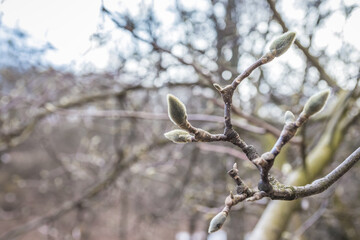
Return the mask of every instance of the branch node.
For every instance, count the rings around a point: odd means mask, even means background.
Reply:
[[[215,83],[213,85],[215,89],[221,93],[223,92],[223,89],[219,84]]]
[[[251,197],[246,199],[245,201],[250,202],[252,202],[262,199],[262,198],[267,196],[267,193],[263,191],[261,191],[254,193],[255,194]]]
[[[273,191],[273,187],[272,186],[269,182],[267,178],[266,176],[266,178],[262,178],[259,182],[258,185],[258,189],[263,192],[269,193]]]

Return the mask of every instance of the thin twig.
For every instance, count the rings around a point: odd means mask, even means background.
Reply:
[[[360,147],[349,156],[336,168],[324,177],[304,186],[289,186],[281,184],[274,178],[270,178],[270,181],[275,188],[270,192],[266,192],[259,190],[253,190],[248,194],[244,194],[236,195],[232,196],[231,206],[235,205],[244,200],[251,201],[258,200],[264,197],[267,197],[273,200],[292,200],[310,196],[318,194],[326,190],[333,184],[342,176],[350,170],[360,159]]]
[[[259,118],[253,116],[240,110],[240,109],[233,106],[232,107],[232,112],[236,115],[247,120],[251,124],[260,128],[263,128],[266,132],[271,134],[275,136],[276,137],[280,137],[281,132],[278,128]],[[298,137],[293,137],[290,142],[296,144],[301,144],[302,140]],[[213,102],[219,106],[224,107],[224,103],[218,100],[214,99]],[[234,126],[236,126],[235,123]]]

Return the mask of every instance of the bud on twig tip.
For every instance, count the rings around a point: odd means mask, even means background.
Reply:
[[[168,113],[169,117],[173,123],[179,126],[180,126],[186,123],[187,119],[186,107],[185,106],[178,98],[173,95],[169,94],[167,95],[168,107]]]
[[[309,117],[322,110],[322,109],[325,105],[327,100],[330,93],[330,90],[328,89],[315,94],[309,98],[304,107],[303,112],[307,117]]]
[[[278,57],[285,53],[290,47],[293,43],[296,37],[296,32],[290,31],[291,32],[287,32],[275,39],[270,46],[270,50],[273,51],[275,51],[275,56]]]
[[[211,220],[209,227],[208,232],[211,233],[218,231],[221,228],[225,221],[227,217],[227,214],[223,211],[219,213]]]

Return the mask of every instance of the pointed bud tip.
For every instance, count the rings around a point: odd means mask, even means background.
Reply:
[[[186,109],[185,105],[181,102],[178,98],[171,94],[168,94],[167,96],[168,108],[168,113],[169,117],[173,123],[179,126],[180,126],[186,123],[187,118]]]
[[[309,117],[322,110],[326,103],[330,93],[330,89],[326,89],[328,90],[325,90],[315,94],[309,98],[304,107],[303,112],[305,115]]]
[[[285,122],[285,124],[294,122],[295,121],[295,117],[293,113],[290,111],[286,111],[284,118]]]
[[[236,161],[233,165],[233,169],[237,169],[237,164]]]
[[[285,53],[288,50],[295,40],[296,36],[296,32],[292,31],[288,31],[290,32],[287,32],[275,39],[270,46],[270,50],[273,51],[275,51],[275,56],[278,57]]]
[[[223,225],[227,217],[227,214],[224,212],[220,212],[212,219],[209,226],[208,233],[212,233],[218,231]]]

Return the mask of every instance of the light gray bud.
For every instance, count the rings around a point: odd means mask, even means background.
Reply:
[[[291,32],[287,32],[275,39],[270,46],[270,50],[273,51],[275,51],[275,56],[278,57],[285,53],[290,47],[293,43],[296,37],[296,32],[290,31]]]
[[[306,103],[304,107],[303,112],[307,117],[309,117],[318,112],[322,110],[322,109],[326,103],[327,100],[330,93],[330,92],[329,88],[328,90],[325,90],[313,95],[309,99]]]
[[[169,94],[167,95],[168,107],[168,113],[169,117],[173,123],[179,126],[180,126],[186,123],[187,119],[186,108],[184,104],[176,97],[173,95]]]
[[[211,233],[218,231],[221,228],[225,221],[227,217],[227,213],[223,212],[218,213],[211,221],[209,227],[208,232]]]
[[[186,143],[191,141],[191,135],[187,132],[183,130],[175,129],[177,130],[173,130],[164,134],[165,137],[170,140],[174,142],[175,143]]]

